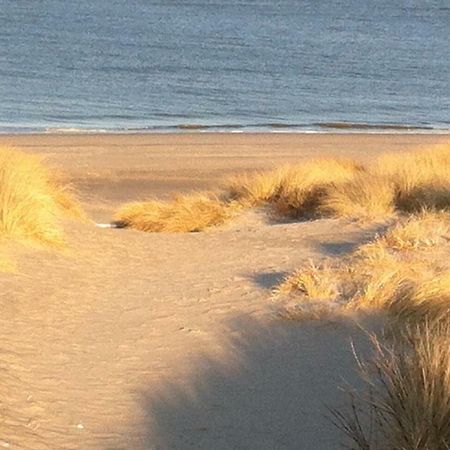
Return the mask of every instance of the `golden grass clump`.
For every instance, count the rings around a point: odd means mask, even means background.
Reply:
[[[396,206],[400,211],[416,211],[424,207],[442,209],[450,207],[450,144],[446,144],[434,148],[402,154],[395,153],[383,155],[378,161],[375,170],[393,183],[395,188]]]
[[[417,258],[405,258],[401,255],[391,254],[389,250],[383,247],[374,245],[360,250],[353,255],[338,262],[308,267],[298,270],[284,280],[275,290],[275,295],[286,294],[294,294],[298,301],[295,308],[298,312],[298,318],[303,318],[304,311],[308,311],[309,317],[311,308],[318,307],[323,311],[327,305],[335,311],[339,309],[342,314],[351,311],[361,311],[387,309],[397,294],[400,287],[405,285],[406,281],[419,277],[425,277],[427,273],[427,265]]]
[[[352,160],[342,159],[325,158],[311,161],[304,164],[285,169],[285,175],[279,189],[278,197],[274,199],[276,210],[283,215],[296,218],[305,217],[312,217],[316,216],[320,213],[319,209],[331,186],[347,182],[360,174],[364,173],[364,168]]]
[[[285,279],[275,290],[275,294],[295,294],[298,301],[297,311],[300,319],[304,310],[309,311],[314,304],[323,310],[326,302],[335,310],[337,306],[343,312],[354,311],[383,310],[395,316],[419,316],[427,308],[439,311],[449,311],[445,305],[450,305],[450,281],[447,257],[450,246],[447,237],[449,224],[448,214],[443,212],[424,211],[406,218],[400,218],[389,227],[386,232],[371,242],[361,245],[349,256],[317,266],[311,265],[296,271]],[[430,246],[439,244],[438,253],[433,253],[434,257],[430,257],[427,251]],[[443,294],[448,285],[448,296]]]
[[[376,354],[373,363],[360,364],[362,377],[368,389],[368,395],[358,394],[353,395],[351,412],[333,411],[334,421],[339,428],[344,431],[359,449],[367,450],[392,449],[415,450],[442,450],[450,448],[450,321],[448,320],[433,322],[424,321],[421,325],[403,327],[386,343],[373,337]]]
[[[310,265],[296,271],[281,282],[276,289],[276,293],[283,294],[294,293],[310,300],[319,300],[330,301],[340,296],[340,291],[338,283],[337,269],[331,265],[324,263],[320,265],[314,265],[311,261]]]
[[[397,295],[393,296],[392,300],[389,305],[390,312],[397,322],[419,323],[425,320],[438,320],[450,318],[450,270],[445,270],[431,274],[418,280],[414,278],[397,291]]]
[[[238,201],[243,205],[248,207],[257,206],[273,201],[278,195],[281,186],[286,175],[287,167],[283,167],[272,171],[240,174],[228,178],[225,183],[225,191],[224,196],[226,200]]]
[[[401,219],[382,236],[378,241],[384,246],[396,250],[414,250],[442,245],[450,242],[450,214],[446,212],[442,211],[423,210],[417,214],[414,214]]]
[[[69,189],[57,176],[54,172],[43,165],[40,158],[15,150],[7,148],[0,148],[0,235],[35,241],[55,245],[63,245],[63,233],[57,220],[63,215],[73,215],[77,216],[82,214],[78,203],[74,198]]]
[[[385,178],[368,173],[364,173],[347,182],[339,184],[333,184],[328,190],[327,194],[322,202],[321,209],[324,214],[328,216],[337,217],[358,218],[371,219],[385,218],[393,215],[395,210],[395,193],[393,184]]]
[[[226,187],[226,197],[238,201],[247,206],[253,206],[268,203],[273,204],[280,214],[295,217],[313,216],[317,214],[320,203],[326,192],[326,188],[334,183],[341,183],[349,180],[364,170],[362,166],[351,160],[331,158],[324,158],[306,162],[300,165],[285,166],[270,172],[259,172],[253,175],[247,174],[231,178]]]
[[[407,153],[394,153],[383,155],[372,168],[350,179],[345,183],[333,183],[324,197],[321,207],[323,213],[334,217],[373,218],[391,216],[395,211],[406,212],[417,212],[424,208],[446,209],[450,207],[450,144],[432,149]]]
[[[117,213],[116,217],[117,221],[121,222],[126,226],[139,230],[149,232],[192,232],[204,230],[211,227],[220,225],[227,221],[234,211],[235,205],[231,204],[225,204],[215,197],[200,193],[199,194],[183,195],[176,196],[171,202],[151,201],[139,203],[131,203],[125,206]]]

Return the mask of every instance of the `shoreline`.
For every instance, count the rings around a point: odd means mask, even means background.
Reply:
[[[311,129],[292,126],[274,125],[270,128],[264,128],[241,126],[218,126],[186,125],[163,127],[157,127],[149,129],[132,129],[128,130],[124,129],[78,129],[74,128],[64,129],[36,130],[25,131],[21,130],[16,131],[8,130],[4,131],[0,130],[0,137],[7,136],[46,136],[50,135],[67,136],[76,136],[80,135],[97,136],[108,135],[112,136],[123,135],[127,136],[142,135],[170,135],[201,134],[218,134],[267,135],[278,134],[301,135],[417,135],[439,135],[446,135],[450,136],[450,128],[441,128],[406,126],[394,126],[379,127],[370,125],[358,127],[347,126],[346,124],[329,127],[322,127],[318,129]]]

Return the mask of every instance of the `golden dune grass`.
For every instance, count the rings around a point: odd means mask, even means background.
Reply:
[[[450,319],[450,270],[444,270],[433,274],[423,279],[416,279],[410,280],[408,284],[404,285],[403,289],[398,289],[389,306],[390,310],[397,322],[419,323],[425,319],[430,320]]]
[[[287,166],[272,171],[251,173],[238,174],[228,178],[225,183],[225,192],[223,196],[226,201],[230,200],[239,202],[248,207],[257,206],[271,201],[277,197],[282,183],[286,175],[286,171],[291,169]]]
[[[373,167],[365,173],[350,180],[346,183],[334,183],[324,198],[322,208],[324,213],[336,217],[343,217],[369,218],[392,215],[395,211],[406,212],[412,212],[427,208],[445,209],[450,207],[450,143],[436,148],[413,152],[406,154],[388,154],[381,157]]]
[[[211,227],[220,225],[227,221],[233,213],[235,209],[234,205],[221,202],[218,198],[202,193],[197,194],[185,195],[176,196],[171,202],[151,201],[140,203],[132,203],[124,206],[116,215],[116,220],[121,222],[126,226],[139,230],[149,232],[192,232],[204,230]]]
[[[326,192],[327,187],[335,183],[339,183],[350,180],[357,174],[363,172],[363,167],[350,159],[324,158],[306,162],[300,165],[285,166],[270,172],[261,172],[251,175],[242,175],[231,178],[226,186],[226,197],[236,200],[247,206],[253,206],[268,203],[273,204],[279,213],[291,217],[315,216],[320,203]]]
[[[416,211],[423,207],[442,209],[450,207],[450,143],[433,148],[409,153],[405,155],[388,154],[381,157],[378,161],[375,170],[381,173],[395,184],[397,208],[402,211]]]
[[[7,148],[0,148],[0,235],[41,242],[46,244],[59,245],[63,243],[63,232],[57,220],[64,215],[81,215],[81,209],[66,185],[49,169],[44,166],[38,157],[26,154],[19,151]]]
[[[418,211],[425,208],[444,209],[450,207],[450,144],[438,148],[405,154],[391,154],[383,156],[369,169],[350,159],[328,158],[317,159],[296,165],[287,165],[271,171],[242,174],[229,178],[216,199],[204,193],[191,196],[179,196],[171,202],[152,201],[125,205],[116,216],[124,224],[145,231],[184,231],[200,230],[222,223],[231,217],[228,211],[268,204],[280,215],[291,218],[340,217],[363,219],[385,219],[399,213]],[[205,214],[205,219],[197,218],[197,214]]]
[[[371,219],[385,218],[393,215],[395,211],[395,191],[393,183],[385,177],[376,174],[364,173],[347,182],[338,184],[334,183],[328,190],[320,206],[322,213],[326,216]]]
[[[373,338],[377,355],[372,363],[361,364],[361,372],[368,391],[367,395],[360,394],[353,397],[351,412],[333,411],[335,422],[353,441],[357,448],[365,450],[393,449],[414,450],[444,450],[450,448],[450,320],[425,322],[420,325],[410,326],[401,329],[387,342],[381,343],[379,339]]]
[[[377,242],[382,246],[396,250],[411,250],[444,245],[450,242],[450,213],[443,211],[424,210],[418,213],[402,218],[383,235]]]
[[[318,266],[310,265],[298,270],[284,280],[276,289],[276,294],[295,294],[299,304],[296,309],[300,318],[304,311],[310,311],[311,305],[318,306],[323,310],[327,303],[334,310],[338,304],[342,311],[369,310],[384,310],[398,316],[402,309],[404,317],[408,313],[417,315],[423,289],[431,294],[431,287],[439,283],[443,290],[448,272],[449,261],[447,257],[450,246],[449,238],[450,222],[449,214],[443,212],[423,211],[415,215],[397,220],[383,234],[367,244],[362,245],[350,255]],[[444,295],[436,295],[428,297],[436,309],[442,310]],[[440,253],[433,253],[430,258],[429,250],[433,245]],[[414,296],[411,290],[414,286]],[[424,285],[419,289],[415,288]]]

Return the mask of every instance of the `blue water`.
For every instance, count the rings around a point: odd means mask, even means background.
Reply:
[[[211,129],[244,131],[249,130],[344,130],[365,126],[404,130],[450,130],[450,0],[127,0],[0,0],[0,132],[83,129],[90,130],[180,130],[179,126],[200,125]]]

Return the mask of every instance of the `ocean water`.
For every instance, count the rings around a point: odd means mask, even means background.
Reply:
[[[179,131],[188,129],[244,131],[264,130],[297,131],[376,129],[431,132],[450,129],[450,0],[104,0],[0,0],[0,132],[95,130],[128,131]]]

